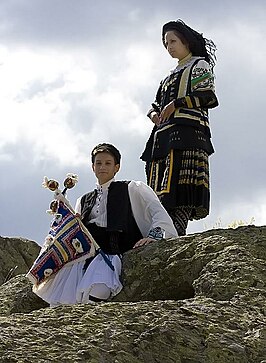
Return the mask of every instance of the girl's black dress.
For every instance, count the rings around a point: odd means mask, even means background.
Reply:
[[[167,122],[153,128],[141,158],[146,164],[147,183],[156,193],[173,220],[180,236],[184,235],[189,220],[205,218],[209,213],[210,196],[209,179],[209,157],[214,151],[211,141],[211,135],[209,125],[208,109],[218,106],[214,88],[214,77],[210,65],[201,57],[190,55],[179,62],[178,66],[161,82],[154,102],[150,111],[155,111],[159,114],[168,103],[174,100],[176,109]]]

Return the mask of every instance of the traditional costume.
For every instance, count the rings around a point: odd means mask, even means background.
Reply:
[[[166,105],[174,100],[175,111],[166,122],[154,127],[141,157],[146,163],[147,184],[153,189],[172,218],[179,235],[186,235],[188,220],[205,218],[209,213],[210,194],[209,189],[209,165],[208,158],[214,151],[211,141],[211,135],[209,124],[208,109],[216,107],[218,103],[215,93],[212,69],[214,65],[214,53],[215,47],[212,41],[208,41],[181,21],[174,21],[163,25],[163,42],[166,31],[176,31],[184,36],[189,45],[191,53],[179,62],[176,68],[171,71],[161,82],[148,116],[154,111],[159,115]]]
[[[136,181],[124,182],[112,180],[99,186],[92,192],[86,194],[77,200],[75,211],[81,215],[81,220],[98,244],[104,253],[86,259],[84,258],[66,264],[55,274],[39,285],[34,287],[34,292],[53,306],[62,304],[88,303],[97,300],[97,296],[105,300],[119,293],[123,287],[120,280],[121,268],[121,257],[123,253],[132,248],[137,241],[144,237],[149,236],[154,239],[177,237],[177,234],[171,219],[151,188],[142,182]]]

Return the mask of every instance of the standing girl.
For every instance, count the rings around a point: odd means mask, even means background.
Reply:
[[[181,20],[167,22],[162,28],[162,38],[163,44],[172,58],[176,58],[178,62],[177,66],[160,83],[152,108],[148,111],[148,116],[154,124],[153,129],[141,158],[146,164],[147,183],[157,194],[163,205],[170,215],[180,236],[185,235],[189,220],[205,218],[209,213],[210,196],[209,183],[209,157],[214,151],[211,141],[211,135],[209,125],[208,109],[219,106],[215,93],[213,69],[215,62],[215,52],[216,48],[213,42],[205,38],[199,33],[189,27]]]

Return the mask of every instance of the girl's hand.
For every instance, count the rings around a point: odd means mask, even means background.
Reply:
[[[168,121],[169,118],[175,110],[174,101],[172,101],[167,105],[166,105],[162,111],[160,118],[160,123],[164,123],[164,122]]]
[[[156,240],[149,237],[145,237],[147,238],[144,238],[138,241],[133,247],[134,248],[140,247],[148,244],[152,242],[156,241]]]
[[[152,112],[150,116],[151,121],[157,126],[161,125],[160,124],[160,119],[157,113],[156,112]]]

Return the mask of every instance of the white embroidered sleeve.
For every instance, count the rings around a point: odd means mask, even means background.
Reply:
[[[163,238],[168,238],[177,237],[177,233],[172,221],[165,209],[162,205],[157,196],[151,188],[144,183],[140,181],[131,181],[129,184],[129,195],[133,214],[139,228],[144,238],[145,237],[150,236],[160,229],[161,230],[160,234],[164,230]]]

